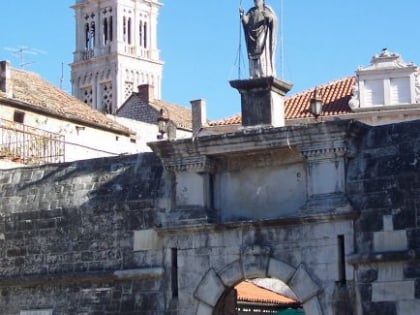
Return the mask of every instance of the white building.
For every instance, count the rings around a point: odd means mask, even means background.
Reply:
[[[143,134],[138,134],[115,120],[91,108],[79,100],[69,95],[43,79],[38,74],[12,68],[8,62],[4,61],[0,63],[0,160],[5,160],[28,164],[37,164],[63,162],[108,156],[114,156],[145,151],[145,144],[137,142],[150,140],[150,135],[145,140]],[[144,130],[156,138],[157,128],[154,124]]]
[[[157,22],[159,9],[161,5],[158,0],[77,0],[74,6],[76,23],[76,49],[74,53],[74,61],[71,65],[72,71],[72,94],[90,106],[102,112],[113,113],[123,104],[140,84],[149,84],[154,86],[155,99],[161,99],[161,84],[163,63],[160,59],[157,41]]]

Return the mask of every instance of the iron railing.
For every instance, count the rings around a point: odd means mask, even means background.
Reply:
[[[34,164],[57,163],[64,162],[65,158],[65,137],[59,134],[50,132],[18,123],[1,119],[0,120],[0,159],[6,159],[25,164]]]

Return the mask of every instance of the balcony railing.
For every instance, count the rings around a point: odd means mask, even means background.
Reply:
[[[65,137],[62,135],[35,128],[22,124],[6,120],[0,119],[0,159],[7,159],[24,164],[34,164],[36,165],[48,163],[57,163],[64,162],[65,158]]]

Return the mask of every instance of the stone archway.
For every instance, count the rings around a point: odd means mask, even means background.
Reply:
[[[213,269],[208,270],[202,279],[195,291],[194,296],[199,302],[196,315],[213,315],[216,306],[219,300],[224,294],[228,290],[238,283],[247,279],[258,278],[275,278],[287,284],[296,295],[303,307],[305,314],[316,315],[322,315],[323,313],[318,298],[320,288],[311,277],[303,264],[295,268],[275,258],[271,257],[271,253],[270,249],[258,246],[254,246],[246,249],[242,252],[241,258],[217,271]]]

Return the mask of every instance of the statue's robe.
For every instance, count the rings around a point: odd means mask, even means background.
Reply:
[[[264,10],[260,10],[256,7],[251,8],[242,19],[246,41],[249,61],[250,75],[251,78],[267,77],[276,75],[275,70],[275,55],[276,39],[277,19],[273,10],[268,6],[264,6]]]

